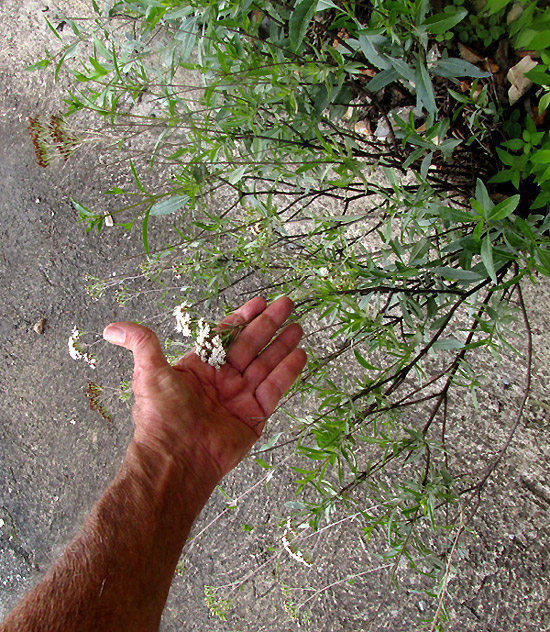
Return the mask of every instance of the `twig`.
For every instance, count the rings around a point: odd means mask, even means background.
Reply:
[[[442,610],[446,594],[450,569],[453,557],[457,547],[460,538],[466,526],[463,522],[460,526],[448,557],[444,575],[444,579],[443,584],[438,601],[438,606],[432,622],[430,632],[435,632],[438,620]]]
[[[498,466],[509,447],[512,441],[523,416],[524,409],[528,399],[531,387],[532,353],[533,348],[532,331],[522,293],[521,287],[518,283],[517,290],[519,302],[527,335],[527,371],[525,388],[523,397],[514,423],[506,441],[491,465],[487,469],[486,473],[481,480],[476,486],[478,496],[491,475]],[[473,516],[471,516],[468,521],[470,521]]]
[[[331,583],[316,591],[307,599],[303,602],[298,605],[297,607],[298,611],[300,609],[323,592],[335,586],[356,578],[364,576],[382,570],[384,570],[393,566],[393,564],[386,564],[360,573],[349,575],[342,579]]]

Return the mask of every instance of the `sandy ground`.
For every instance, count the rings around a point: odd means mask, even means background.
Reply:
[[[0,10],[0,521],[0,618],[48,566],[73,533],[119,464],[131,431],[128,411],[119,405],[111,425],[87,409],[83,390],[91,375],[88,368],[74,364],[67,352],[67,339],[75,323],[90,332],[99,332],[111,319],[151,317],[155,306],[140,305],[140,312],[123,308],[110,298],[94,303],[83,289],[87,272],[105,276],[132,266],[141,249],[139,237],[113,231],[100,238],[77,225],[69,196],[92,201],[119,178],[116,170],[99,164],[88,154],[61,169],[41,170],[36,164],[26,130],[26,117],[37,112],[56,112],[62,88],[53,84],[51,75],[23,72],[52,41],[42,15],[52,15],[55,8],[70,5],[74,13],[87,7],[84,1],[3,0]],[[548,412],[536,402],[549,403],[549,284],[526,287],[535,340],[533,395],[527,414],[500,469],[489,485],[473,534],[466,538],[461,560],[449,586],[451,629],[463,632],[541,632],[550,630],[550,512]],[[262,482],[230,511],[222,494],[216,492],[194,529],[200,535],[184,554],[182,575],[175,578],[162,630],[270,630],[276,632],[303,629],[284,612],[284,586],[307,586],[316,591],[368,566],[372,559],[356,531],[341,529],[316,540],[313,568],[307,569],[284,557],[271,564],[269,551],[281,535],[276,518],[286,515],[285,502],[292,499],[287,473],[275,474],[268,494]],[[312,605],[313,629],[358,632],[362,630],[405,632],[419,628],[427,604],[417,592],[418,583],[405,572],[398,590],[367,576],[352,586],[344,581],[322,592]],[[512,356],[497,366],[487,365],[480,412],[473,421],[468,405],[455,412],[454,440],[462,442],[464,463],[495,453],[509,432],[525,380],[525,367]],[[266,567],[245,584],[226,623],[214,618],[204,604],[203,586],[237,582],[265,563]],[[224,491],[236,498],[257,483],[264,472],[248,461],[224,482]],[[101,377],[129,376],[130,358],[110,350]],[[465,429],[475,427],[487,438],[484,445],[473,441]],[[383,595],[387,600],[374,624],[367,625]],[[33,325],[45,317],[44,334],[33,332]],[[243,531],[242,524],[255,526],[251,534]],[[283,422],[273,420],[275,430]]]

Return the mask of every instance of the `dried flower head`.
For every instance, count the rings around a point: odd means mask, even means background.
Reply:
[[[96,367],[97,359],[87,352],[83,350],[82,345],[80,341],[81,333],[75,326],[68,341],[69,353],[74,360],[78,360],[82,359],[92,368]]]
[[[95,382],[89,382],[86,391],[86,396],[88,397],[90,409],[96,411],[105,420],[111,423],[112,421],[112,415],[106,408],[101,401],[102,387]]]
[[[40,167],[47,167],[55,157],[60,156],[65,162],[79,144],[77,137],[69,130],[64,118],[57,115],[52,115],[49,117],[41,115],[28,118],[28,128],[35,152],[37,162]]]

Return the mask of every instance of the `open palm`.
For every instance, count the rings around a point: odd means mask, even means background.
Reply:
[[[280,398],[294,382],[306,362],[305,352],[296,348],[303,332],[298,324],[290,324],[273,338],[291,312],[294,305],[285,296],[266,306],[265,300],[257,296],[225,319],[219,327],[244,326],[227,354],[226,363],[218,370],[205,363],[192,351],[184,356],[173,367],[167,363],[156,336],[151,330],[133,323],[117,323],[109,326],[104,333],[106,339],[132,350],[135,364],[133,387],[136,399],[134,414],[137,440],[206,465],[213,464],[221,477],[241,460],[260,435],[266,420],[275,408]],[[118,339],[112,333],[117,329],[125,334]]]

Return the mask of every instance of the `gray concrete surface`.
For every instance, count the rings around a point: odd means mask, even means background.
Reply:
[[[97,334],[111,319],[151,317],[157,310],[143,302],[134,308],[122,308],[110,297],[94,303],[83,289],[87,272],[105,276],[133,267],[141,248],[137,234],[129,239],[123,232],[110,231],[101,239],[77,225],[69,196],[92,202],[119,177],[117,171],[103,167],[91,153],[60,169],[41,170],[35,162],[24,119],[30,114],[56,111],[61,92],[48,75],[24,73],[23,68],[37,59],[51,40],[42,18],[43,11],[71,5],[76,13],[86,2],[22,0],[2,0],[0,10],[0,521],[0,619],[58,554],[119,464],[131,430],[128,410],[118,405],[111,425],[89,410],[83,391],[89,378],[116,384],[119,377],[129,376],[130,357],[102,347],[103,363],[96,373],[70,359],[66,342],[74,324]],[[224,511],[227,500],[217,491],[195,527],[197,538],[184,556],[182,576],[176,576],[163,623],[163,630],[269,630],[279,632],[303,629],[284,612],[282,587],[286,585],[317,590],[371,564],[373,556],[353,529],[334,530],[313,542],[314,566],[307,570],[283,555],[270,565],[270,547],[280,547],[278,519],[286,514],[285,502],[293,499],[288,487],[289,472],[283,469],[272,479],[269,493],[261,483],[231,510]],[[549,426],[546,410],[533,402],[499,474],[492,481],[473,536],[466,537],[461,561],[449,586],[451,629],[462,632],[542,632],[550,629],[550,557]],[[418,629],[427,603],[416,591],[420,584],[404,570],[397,590],[373,576],[349,585],[344,582],[324,591],[312,606],[313,630],[358,632],[365,629],[382,598],[387,600],[369,630],[401,632]],[[466,402],[455,411],[449,439],[459,443],[464,467],[478,468],[505,438],[522,391],[525,367],[512,356],[487,367],[480,414],[473,416]],[[549,403],[549,286],[545,284],[527,289],[536,345],[534,399]],[[203,601],[204,584],[220,585],[241,580],[255,569],[261,569],[239,590],[234,610],[226,623],[212,617]],[[248,461],[224,482],[224,489],[235,498],[257,483],[264,472]],[[41,318],[47,319],[43,335],[33,332],[33,325]],[[273,430],[284,429],[282,418],[272,421]],[[251,534],[242,531],[243,523],[255,526]]]

